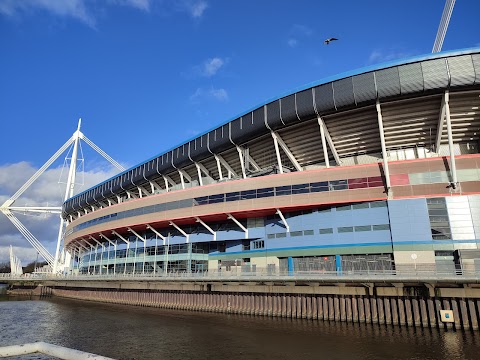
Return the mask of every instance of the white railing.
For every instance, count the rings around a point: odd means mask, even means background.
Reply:
[[[466,280],[472,280],[480,282],[480,270],[455,270],[451,271],[414,269],[396,270],[329,271],[269,271],[264,269],[253,271],[237,271],[211,270],[203,272],[172,272],[104,274],[53,275],[51,274],[26,274],[19,276],[8,274],[0,274],[0,279],[32,281],[39,280],[146,280],[213,280],[230,280],[234,281],[239,279],[246,280],[263,280],[274,279],[296,280],[343,281],[351,279],[356,281],[365,280],[380,280],[391,279],[392,281],[410,279],[439,280],[459,281]]]

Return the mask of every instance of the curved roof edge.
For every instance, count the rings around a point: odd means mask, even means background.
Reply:
[[[297,87],[290,90],[282,92],[279,96],[272,97],[234,116],[229,118],[225,121],[194,136],[143,161],[134,165],[123,171],[73,196],[65,201],[66,202],[83,194],[90,190],[103,184],[134,169],[139,166],[175,149],[182,145],[206,134],[236,119],[265,105],[289,95],[298,92],[324,84],[352,76],[388,68],[395,66],[408,64],[423,61],[447,57],[472,54],[480,52],[480,47],[473,47],[464,49],[444,51],[437,53],[418,55],[407,58],[397,59],[377,64],[367,66],[344,72],[317,80]]]

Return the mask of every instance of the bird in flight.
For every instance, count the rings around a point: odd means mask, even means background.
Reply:
[[[325,44],[328,45],[330,45],[328,44],[332,41],[338,40],[337,38],[331,37],[333,38],[329,38],[324,41]]]

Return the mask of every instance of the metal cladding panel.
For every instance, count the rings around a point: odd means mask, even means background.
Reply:
[[[450,76],[450,87],[469,85],[473,85],[475,82],[475,70],[473,64],[471,55],[465,55],[463,56],[452,57],[447,59]]]
[[[242,117],[240,117],[230,122],[230,128],[229,132],[230,136],[230,140],[235,143],[238,144],[242,142],[242,133],[243,133],[242,129],[243,121]],[[250,116],[251,118],[251,114],[250,112]],[[248,121],[248,119],[245,120]]]
[[[126,190],[131,184],[128,177],[128,173],[126,173],[121,175],[120,184],[121,188],[124,190]]]
[[[316,117],[316,114],[314,106],[313,95],[313,89],[311,88],[306,90],[299,92],[295,94],[296,105],[296,109],[298,117],[302,120],[308,120]]]
[[[173,168],[171,161],[171,158],[172,152],[170,151],[161,156],[157,164],[157,172],[160,174],[165,174],[172,170]]]
[[[335,105],[337,109],[342,107],[355,105],[355,100],[353,90],[353,85],[352,79],[351,77],[343,79],[333,82],[334,95],[334,99]]]
[[[399,74],[400,80],[401,93],[404,94],[414,93],[423,91],[424,82],[421,64],[419,63],[414,63],[410,64],[404,65],[398,67]]]
[[[480,84],[480,54],[473,54],[472,57],[473,64],[474,66],[474,70],[476,75],[475,82],[476,85]]]
[[[329,112],[333,110],[336,110],[334,101],[333,96],[333,88],[332,83],[328,83],[314,88],[315,98],[315,106],[318,114],[320,115],[325,112]]]
[[[155,158],[155,159],[149,161],[144,169],[144,171],[143,175],[145,179],[149,179],[153,176],[157,175],[157,163],[159,158]]]
[[[115,178],[114,177],[113,182],[111,188],[112,193],[117,194],[122,189],[120,183],[121,185],[121,177],[119,176]]]
[[[132,179],[132,183],[136,185],[138,185],[146,180],[144,178],[143,176],[144,170],[146,166],[146,164],[143,164],[134,169]]]
[[[189,144],[187,143],[188,144],[184,144],[173,150],[173,155],[172,160],[174,167],[179,168],[183,167],[191,163],[191,161],[189,157],[189,150],[188,148]]]
[[[206,158],[211,155],[211,154],[208,149],[208,134],[205,134],[197,138],[190,143],[190,158],[194,161],[200,161]]]
[[[433,60],[429,60],[421,63],[424,80],[424,90],[443,89],[448,87],[449,82],[447,68],[445,59],[437,59]]]
[[[400,81],[398,67],[394,67],[386,69],[375,71],[376,86],[377,85],[378,98],[386,98],[392,96],[400,95]]]
[[[356,104],[375,101],[377,96],[376,91],[375,81],[375,77],[373,71],[368,73],[361,74],[359,75],[353,76],[353,90]]]
[[[267,109],[267,123],[269,127],[273,130],[275,130],[279,128],[284,126],[283,122],[281,121],[280,114],[280,101],[278,100],[273,102],[266,105]]]
[[[208,147],[211,153],[217,154],[233,146],[229,137],[229,124],[226,124],[208,133]]]
[[[299,120],[296,113],[295,102],[295,96],[296,95],[292,94],[284,98],[280,99],[281,117],[282,120],[284,124],[288,125],[299,121]]]

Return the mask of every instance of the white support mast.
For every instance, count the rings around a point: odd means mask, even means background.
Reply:
[[[121,171],[125,170],[119,163],[114,160],[95,144],[90,140],[80,131],[81,123],[81,119],[79,119],[77,129],[70,139],[20,188],[17,192],[0,206],[0,210],[12,223],[18,230],[46,261],[52,268],[54,274],[61,270],[70,263],[70,255],[65,249],[61,250],[61,245],[64,234],[65,222],[61,216],[56,248],[54,257],[14,215],[13,212],[24,213],[46,213],[61,214],[61,207],[49,206],[12,206],[15,202],[59,157],[63,153],[69,148],[73,146],[64,198],[64,201],[70,198],[74,195],[75,181],[77,169],[78,156],[78,152],[80,145],[80,140],[84,141],[94,150],[108,161],[115,167]],[[63,252],[63,260],[60,258]]]
[[[78,126],[76,131],[73,136],[73,148],[67,181],[65,194],[64,201],[73,196],[74,192],[76,173],[78,153],[78,148],[80,137],[81,117],[78,122]],[[57,242],[54,260],[53,269],[53,273],[56,274],[58,270],[59,262],[60,246],[63,239],[65,223],[63,218],[60,214],[60,224],[58,233]],[[67,264],[70,262],[65,259],[64,263]]]

